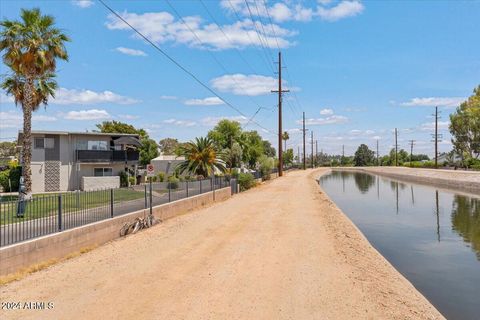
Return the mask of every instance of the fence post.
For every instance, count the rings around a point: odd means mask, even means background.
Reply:
[[[188,182],[188,181],[187,179],[186,184],[186,196],[188,199],[189,195]]]
[[[110,210],[111,218],[113,218],[114,214],[114,189],[110,189]]]
[[[152,178],[150,178],[149,191],[149,195],[150,209],[149,207],[150,215],[154,214],[153,213],[152,194]]]
[[[168,202],[171,202],[171,187],[167,182],[168,194]]]
[[[145,183],[144,188],[144,202],[145,200],[144,208],[146,209],[148,207],[147,198],[147,186]]]
[[[200,179],[200,195],[202,192],[202,179]]]
[[[62,196],[60,193],[58,196],[58,230],[59,232],[62,231]]]
[[[212,184],[213,197],[213,201],[215,201],[215,175],[212,180],[213,183]]]

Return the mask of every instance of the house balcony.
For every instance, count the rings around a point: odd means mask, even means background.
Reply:
[[[126,162],[133,163],[138,162],[139,158],[139,151],[129,150],[128,151],[120,150],[76,150],[76,158],[77,162],[89,163],[104,162]]]

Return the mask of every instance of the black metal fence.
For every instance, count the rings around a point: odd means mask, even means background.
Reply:
[[[203,180],[174,182],[158,182],[134,186],[127,188],[106,189],[90,191],[79,191],[56,194],[34,195],[31,200],[21,202],[17,200],[8,199],[4,201],[0,200],[0,247],[58,232],[143,209],[151,209],[155,206],[212,191],[236,184],[235,180],[231,181],[230,177],[217,177]]]

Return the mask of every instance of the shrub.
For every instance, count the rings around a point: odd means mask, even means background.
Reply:
[[[240,173],[238,178],[238,182],[240,186],[240,191],[244,191],[249,189],[255,186],[256,184],[254,176],[250,173]]]
[[[274,159],[263,155],[259,157],[259,170],[263,181],[271,179],[270,178],[270,174],[274,166]]]
[[[121,171],[119,174],[120,180],[120,186],[123,187],[128,187],[128,176],[126,172],[125,171]]]
[[[9,165],[9,169],[0,172],[0,184],[2,187],[4,192],[7,192],[18,191],[19,187],[19,183],[21,174],[21,167],[15,164],[11,165]]]
[[[165,180],[165,174],[164,172],[160,172],[156,175],[158,176],[158,181],[160,182],[164,182]]]
[[[136,177],[132,176],[131,176],[129,177],[128,178],[129,184],[132,185],[136,185]]]
[[[168,189],[177,189],[179,186],[179,180],[178,178],[174,176],[169,176],[167,180],[168,181],[167,186]]]

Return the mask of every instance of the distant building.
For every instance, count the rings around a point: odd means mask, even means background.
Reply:
[[[173,174],[177,165],[185,160],[185,157],[181,156],[171,155],[167,155],[161,154],[161,155],[151,160],[151,163],[154,167],[155,173],[163,172],[169,175]]]
[[[135,170],[139,160],[139,152],[137,148],[140,147],[139,136],[135,134],[118,134],[87,132],[41,131],[32,131],[32,158],[31,162],[32,178],[32,192],[36,193],[41,192],[83,190],[88,190],[115,187],[120,185],[119,173],[129,168]],[[23,135],[21,131],[18,137],[19,145],[22,145]]]

